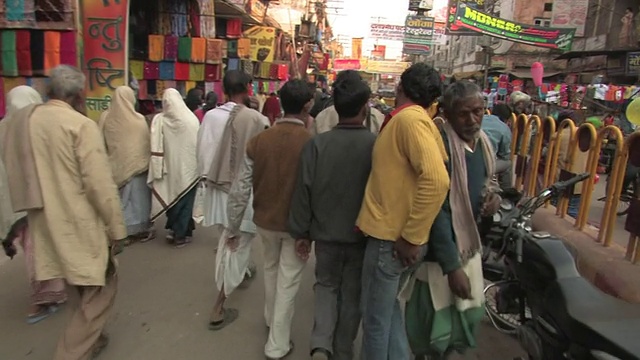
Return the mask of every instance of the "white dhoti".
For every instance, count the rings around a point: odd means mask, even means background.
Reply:
[[[248,271],[248,267],[250,262],[251,246],[251,241],[255,237],[256,231],[256,227],[252,220],[253,216],[253,208],[249,205],[245,212],[242,223],[240,227],[241,235],[238,240],[238,247],[233,251],[226,245],[227,235],[226,231],[223,231],[218,242],[218,250],[216,256],[216,272],[215,277],[218,290],[220,290],[224,287],[225,296],[229,296],[242,282]],[[226,192],[209,186],[206,190],[204,200],[204,217],[203,226],[207,227],[214,226],[219,226],[228,227],[227,207],[228,195]],[[252,197],[248,203],[252,205]]]

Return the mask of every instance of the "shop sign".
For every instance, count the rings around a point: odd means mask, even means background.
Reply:
[[[251,60],[261,62],[273,62],[274,60],[276,32],[275,28],[271,27],[255,26],[244,32],[244,37],[251,39]]]
[[[535,26],[513,22],[508,20],[495,17],[475,9],[460,2],[455,15],[455,23],[457,26],[494,37],[538,47],[557,49],[564,51],[569,51],[574,37],[575,29],[563,29]]]
[[[629,52],[628,54],[627,52],[626,67],[626,71],[627,75],[639,75],[640,73],[640,52]]]
[[[478,36],[481,34],[475,31],[459,26],[456,22],[456,15],[459,5],[463,4],[474,9],[483,9],[485,6],[485,0],[447,0],[448,4],[446,12],[447,33],[448,35],[469,36]]]
[[[551,27],[558,28],[575,28],[576,30],[575,37],[583,37],[585,33],[585,27],[589,9],[589,0],[555,0],[553,3],[551,22]]]
[[[411,11],[431,10],[433,7],[434,0],[410,0],[408,10]]]
[[[491,67],[496,68],[507,68],[507,60],[505,56],[493,56],[491,59]]]
[[[246,5],[246,11],[250,16],[256,20],[261,23],[264,21],[267,11],[268,5],[261,0],[247,0]]]
[[[405,26],[401,25],[380,24],[376,23],[372,23],[370,29],[370,36],[372,39],[387,40],[399,41],[403,41],[404,39]]]
[[[362,54],[363,38],[352,38],[352,56],[350,57],[358,59],[362,58]]]
[[[102,112],[107,111],[116,88],[127,84],[128,52],[128,27],[129,1],[125,0],[115,1],[93,0],[81,0],[80,4],[84,54],[83,58],[82,67],[87,79],[86,108],[88,117],[98,121]]]
[[[406,54],[427,55],[431,53],[431,49],[433,44],[434,26],[434,18],[418,15],[411,15],[406,17],[405,26],[405,34],[403,44],[403,52]]]
[[[434,45],[446,45],[447,38],[446,31],[446,23],[442,22],[434,22],[434,30],[433,41]]]
[[[386,61],[376,61],[370,60],[367,66],[366,71],[370,73],[393,74],[402,74],[411,64],[408,62]]]
[[[339,71],[346,70],[360,70],[361,68],[361,63],[359,59],[335,59],[333,62],[333,70]]]

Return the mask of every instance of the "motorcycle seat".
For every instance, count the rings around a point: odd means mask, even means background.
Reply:
[[[550,286],[545,297],[548,304],[547,308],[560,328],[572,340],[588,348],[604,351],[621,359],[639,359],[640,351],[640,342],[638,338],[638,330],[640,330],[640,305],[628,303],[602,292],[582,277],[569,277],[559,279]]]

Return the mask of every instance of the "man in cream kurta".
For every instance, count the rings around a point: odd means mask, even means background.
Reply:
[[[42,203],[27,209],[29,224],[35,247],[36,280],[63,278],[79,292],[80,299],[58,345],[54,360],[87,360],[107,344],[107,338],[101,334],[113,305],[116,293],[116,266],[111,257],[112,244],[127,237],[117,189],[112,177],[103,139],[96,123],[75,110],[83,107],[85,77],[79,70],[68,66],[61,66],[52,70],[49,96],[52,100],[35,108],[29,107],[18,113],[12,120],[23,121],[28,117],[30,134],[12,133],[10,126],[7,136],[21,137],[31,140],[32,159],[23,160],[34,163],[40,185],[39,189],[17,186],[11,188],[12,194],[27,191],[41,191]],[[12,164],[11,157],[19,157],[21,152],[4,150],[5,163]],[[7,167],[9,176],[20,176],[21,172]]]

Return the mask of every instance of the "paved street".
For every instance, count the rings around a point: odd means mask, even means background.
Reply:
[[[218,333],[207,330],[207,320],[216,292],[214,280],[215,240],[211,230],[199,229],[193,244],[178,251],[160,241],[133,245],[118,257],[120,264],[120,287],[114,315],[107,328],[112,341],[99,360],[264,360],[263,347],[267,334],[263,318],[263,289],[261,272],[248,289],[236,291],[228,304],[240,309],[240,319]],[[28,288],[23,258],[19,256],[10,261],[4,256],[0,261],[0,329],[1,338],[0,360],[49,360],[59,334],[69,315],[68,311],[63,311],[36,325],[27,325],[24,320],[28,295]],[[313,295],[313,263],[310,262],[304,274],[303,285],[299,294],[292,332],[296,349],[288,359],[296,360],[308,359],[309,337],[312,325]],[[480,349],[454,359],[506,360],[522,355],[515,340],[502,335],[485,325],[480,340]],[[261,243],[255,241],[253,256],[261,269]]]

